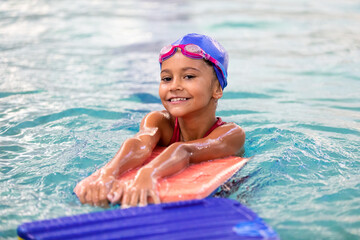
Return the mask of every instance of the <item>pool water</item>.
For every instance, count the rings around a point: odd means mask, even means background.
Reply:
[[[358,1],[344,0],[312,1],[308,0],[286,1],[281,0],[239,1],[226,0],[178,1],[142,0],[114,1],[56,1],[35,0],[31,1],[0,1],[0,239],[13,239],[16,235],[16,227],[23,222],[101,210],[94,207],[82,206],[72,193],[76,183],[106,163],[116,152],[124,140],[135,133],[143,116],[148,112],[163,109],[157,94],[159,79],[158,50],[187,32],[205,33],[215,37],[228,51],[230,56],[229,83],[219,104],[217,115],[227,122],[235,122],[246,130],[245,157],[254,157],[234,178],[234,191],[226,196],[244,204],[255,211],[285,239],[360,239],[360,27],[360,5]]]

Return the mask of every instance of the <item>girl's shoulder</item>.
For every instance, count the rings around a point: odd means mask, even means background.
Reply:
[[[144,123],[147,122],[154,126],[163,125],[163,124],[168,125],[168,124],[170,125],[174,122],[170,113],[165,110],[161,110],[163,111],[153,111],[149,113],[144,117],[143,121]]]
[[[159,144],[164,146],[168,145],[169,142],[172,136],[174,128],[174,124],[175,120],[171,115],[170,113],[165,110],[161,110],[163,111],[154,111],[147,114],[144,118],[142,122],[142,126],[149,126],[158,128],[161,134]]]

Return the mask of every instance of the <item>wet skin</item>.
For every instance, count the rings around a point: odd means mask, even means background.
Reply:
[[[159,87],[159,96],[166,110],[152,112],[146,115],[141,123],[139,132],[133,137],[126,140],[112,160],[103,167],[82,181],[75,187],[74,191],[82,203],[104,207],[108,207],[109,203],[113,204],[121,203],[122,207],[147,205],[149,199],[156,203],[160,203],[156,188],[156,184],[158,179],[178,172],[190,164],[228,156],[235,155],[241,151],[245,141],[245,133],[239,126],[233,123],[227,123],[215,129],[207,137],[201,138],[216,121],[215,111],[218,99],[222,97],[222,90],[216,78],[213,68],[201,59],[192,59],[182,55],[179,51],[162,63],[161,80]],[[167,146],[165,150],[157,157],[139,170],[133,182],[128,186],[116,179],[119,175],[142,164],[151,154],[156,145]],[[178,117],[181,133],[181,141],[169,145],[173,133],[175,117]]]

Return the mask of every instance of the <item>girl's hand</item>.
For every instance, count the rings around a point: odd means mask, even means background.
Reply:
[[[110,173],[103,168],[101,168],[88,177],[79,182],[75,188],[74,187],[74,192],[78,197],[81,203],[84,204],[86,203],[92,205],[103,207],[108,207],[108,202],[107,195],[112,187],[113,183],[114,183],[115,177]]]
[[[107,196],[108,201],[112,204],[114,205],[120,202],[121,199],[127,187],[125,183],[119,180],[115,180],[112,186],[112,188]]]
[[[156,183],[157,183],[156,179],[152,176],[153,170],[152,168],[144,167],[138,171],[133,183],[128,186],[123,194],[121,206],[122,208],[126,208],[130,206],[146,206],[148,203],[148,197],[151,197],[154,203],[156,204],[160,203],[160,199],[156,190]]]

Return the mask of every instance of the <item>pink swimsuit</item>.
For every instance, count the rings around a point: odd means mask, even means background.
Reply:
[[[176,142],[180,142],[180,126],[178,122],[178,118],[176,118],[175,123],[173,134],[169,145]],[[226,122],[223,122],[220,117],[217,117],[217,120],[213,126],[207,131],[203,137],[205,137],[209,135],[213,130],[220,126],[224,124],[226,124]]]

